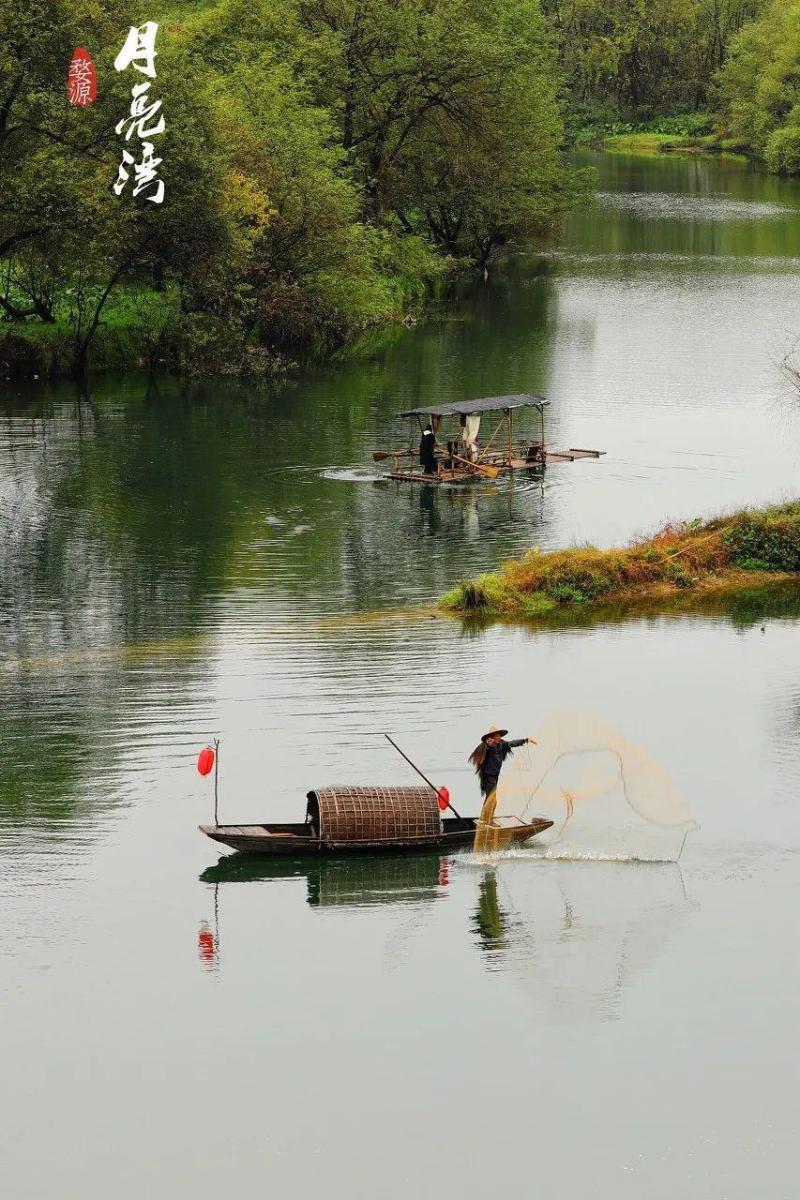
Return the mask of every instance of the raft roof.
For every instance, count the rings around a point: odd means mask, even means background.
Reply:
[[[523,407],[533,407],[541,412],[550,402],[541,397],[533,394],[515,394],[504,396],[482,398],[448,404],[423,407],[398,413],[398,417],[428,416],[443,417],[453,415],[467,415],[495,411],[503,411]]]

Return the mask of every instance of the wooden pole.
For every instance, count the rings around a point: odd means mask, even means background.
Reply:
[[[540,410],[541,436],[542,460],[545,461],[545,445],[544,422],[544,409],[541,405]]]
[[[438,796],[439,790],[408,757],[393,740],[387,733],[383,734],[390,743],[413,769]],[[448,806],[457,818],[461,820],[460,815],[449,802]]]
[[[456,462],[462,463],[466,467],[476,473],[492,479],[495,479],[499,473],[499,468],[486,465],[463,458],[455,454],[450,457]]]
[[[218,788],[219,766],[219,739],[214,738],[215,758],[214,793],[214,819],[215,827],[219,827],[218,816]]]
[[[509,409],[507,413],[508,435],[508,459],[510,464],[513,454],[513,412]]]

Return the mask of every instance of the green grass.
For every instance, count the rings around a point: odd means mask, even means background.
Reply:
[[[462,582],[438,601],[441,610],[458,613],[537,618],[557,610],[608,604],[638,598],[669,600],[677,596],[751,588],[756,584],[795,579],[800,588],[800,501],[760,510],[748,510],[709,521],[669,525],[652,537],[623,548],[603,550],[588,546],[541,554],[535,548],[521,559],[505,562],[497,572],[480,575],[475,580]]]
[[[604,149],[611,152],[645,155],[660,154],[665,145],[676,142],[674,135],[659,133],[635,132],[608,135],[601,140]]]
[[[169,340],[169,332],[178,312],[178,296],[172,291],[157,292],[150,287],[121,287],[114,292],[102,312],[101,319],[90,349],[90,365],[93,370],[120,369],[140,366],[151,359],[157,360],[164,353],[163,344]],[[20,322],[0,322],[0,364],[6,364],[12,375],[24,377],[55,377],[70,374],[74,368],[75,350],[75,331],[66,302],[56,308],[56,320],[51,323],[30,319]]]
[[[722,139],[712,135],[693,137],[663,133],[631,132],[632,133],[614,134],[603,137],[601,143],[604,150],[613,153],[634,154],[638,156],[651,156],[662,155],[666,153],[687,155],[710,154],[728,159],[736,159],[744,161],[747,157],[742,146],[737,141],[730,139]]]

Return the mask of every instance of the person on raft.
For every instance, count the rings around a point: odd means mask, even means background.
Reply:
[[[425,474],[436,474],[435,451],[436,438],[430,423],[430,421],[425,427],[422,434],[419,450],[419,457],[420,463],[424,470]]]
[[[513,753],[513,749],[528,744],[536,744],[534,739],[526,738],[510,741],[504,739],[509,730],[493,727],[482,736],[479,744],[470,756],[469,761],[475,768],[476,773],[479,777],[481,791],[484,801],[480,821],[489,824],[493,819],[497,800],[496,791],[501,770],[506,758]]]

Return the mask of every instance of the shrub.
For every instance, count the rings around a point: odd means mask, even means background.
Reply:
[[[765,161],[769,170],[777,173],[788,174],[795,174],[800,172],[800,124],[790,124],[777,129],[771,133],[767,140],[765,148]]]
[[[800,570],[800,514],[791,508],[787,509],[768,510],[765,514],[745,514],[737,518],[730,528],[722,534],[723,541],[732,554],[736,565],[746,570],[782,571],[791,572]]]

